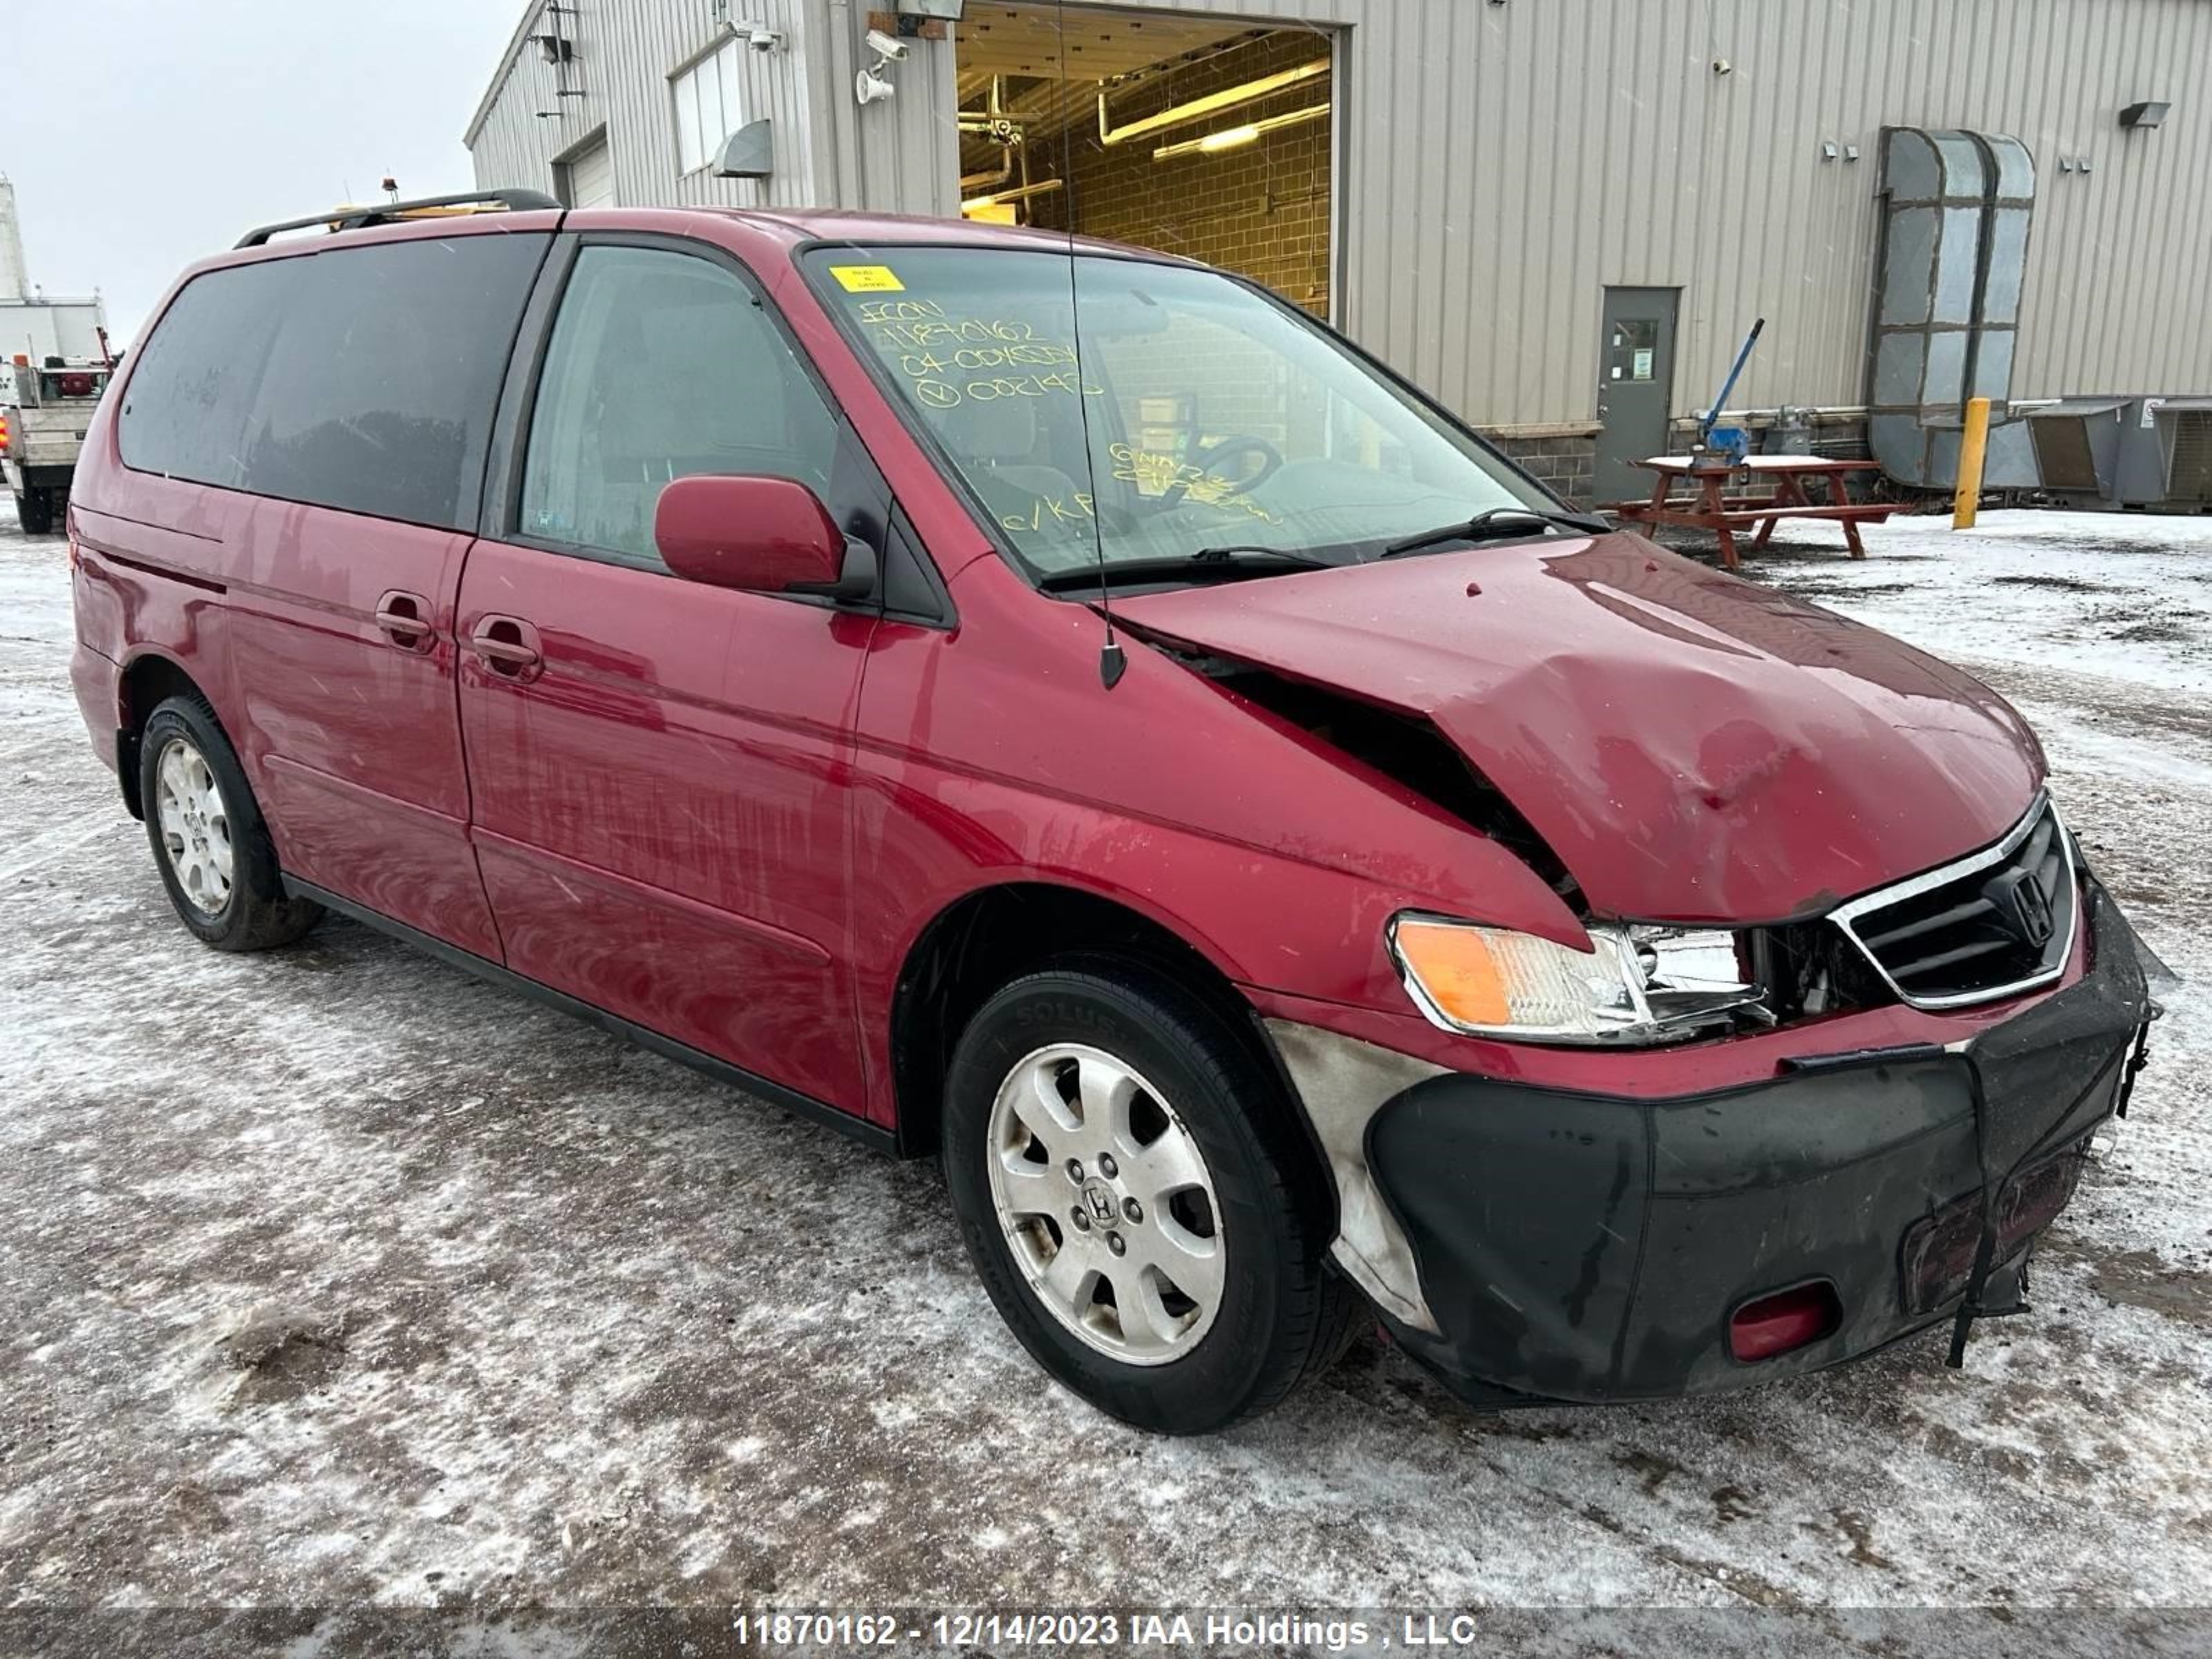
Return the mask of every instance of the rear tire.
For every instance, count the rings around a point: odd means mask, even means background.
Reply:
[[[259,950],[291,943],[307,933],[322,914],[320,905],[286,896],[272,842],[234,751],[208,706],[197,696],[178,696],[161,702],[147,722],[139,743],[140,798],[156,866],[178,916],[195,936],[216,949],[236,951]]]
[[[53,503],[51,491],[44,489],[33,489],[15,495],[16,512],[22,532],[27,536],[43,536],[52,532],[53,523]]]
[[[1340,1355],[1360,1312],[1358,1295],[1328,1266],[1327,1192],[1279,1083],[1221,1015],[1154,969],[1089,957],[1018,978],[985,1003],[960,1039],[948,1075],[942,1133],[946,1179],[968,1249],[989,1295],[1019,1340],[1048,1372],[1098,1408],[1139,1427],[1167,1434],[1208,1433],[1269,1409]]]

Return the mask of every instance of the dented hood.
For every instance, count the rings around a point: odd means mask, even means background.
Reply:
[[[1623,535],[1493,547],[1115,599],[1115,614],[1156,635],[1430,720],[1516,807],[1571,871],[1595,914],[1633,919],[1747,924],[1800,917],[1997,840],[2026,811],[2045,771],[2035,737],[2002,699],[1966,675],[1882,633]]]

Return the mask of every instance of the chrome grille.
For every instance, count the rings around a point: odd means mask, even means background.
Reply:
[[[2033,989],[2059,978],[2071,952],[2079,908],[2072,859],[2064,830],[2049,799],[2039,796],[2027,814],[1997,845],[1853,901],[1832,912],[1832,918],[1901,1000],[1917,1008],[1939,1009],[1990,1000]]]

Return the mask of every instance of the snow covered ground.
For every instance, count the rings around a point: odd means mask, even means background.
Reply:
[[[887,1161],[338,921],[279,955],[230,958],[203,950],[171,919],[141,836],[86,748],[65,676],[70,625],[61,543],[24,540],[0,514],[0,1606],[566,1607],[1109,1603],[1757,1608],[1825,1643],[1872,1649],[1839,1607],[1963,1607],[2014,1647],[2112,1634],[2087,1613],[2203,1603],[2212,1571],[2212,520],[2002,513],[1962,537],[1927,519],[1869,528],[1866,562],[1847,561],[1819,528],[1750,571],[1956,659],[2014,699],[2044,732],[2069,817],[2152,945],[2181,974],[2132,1115],[2039,1257],[2033,1315],[1984,1327],[1957,1374],[1932,1336],[1838,1373],[1708,1402],[1480,1417],[1394,1355],[1364,1344],[1321,1387],[1243,1431],[1192,1443],[1144,1438],[1050,1387],[1005,1332],[965,1267],[934,1170]]]

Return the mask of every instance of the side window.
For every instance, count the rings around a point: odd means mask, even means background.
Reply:
[[[441,240],[409,241],[322,253],[307,260],[276,328],[245,448],[246,487],[255,493],[442,527],[465,528],[479,489],[492,416],[521,311],[549,239],[541,235],[478,235]]]
[[[714,262],[672,251],[588,246],[577,257],[547,349],[527,444],[519,528],[525,535],[605,552],[648,568],[660,568],[653,535],[659,492],[672,479],[697,474],[769,475],[793,478],[826,494],[837,448],[836,421],[783,336],[744,283]]]
[[[527,293],[550,238],[542,234],[485,235],[331,250],[210,271],[189,283],[159,323],[131,374],[118,430],[123,459],[131,468],[296,501],[455,529],[471,522],[498,392]]]
[[[210,271],[193,279],[177,295],[139,349],[118,420],[118,441],[125,464],[138,471],[231,488],[243,485],[245,434],[269,352],[270,319],[282,315],[299,259],[280,259]]]

